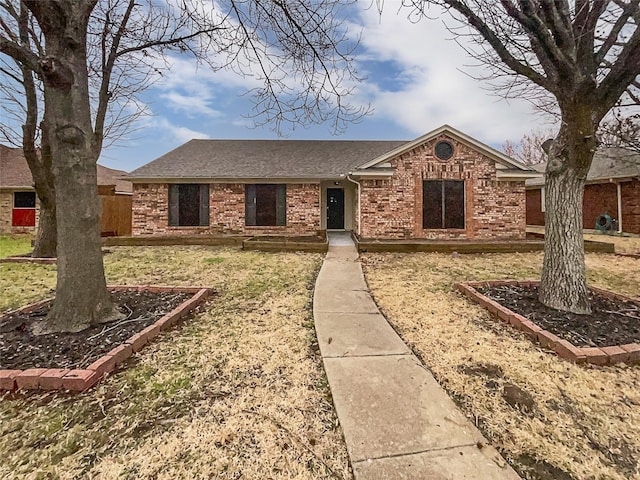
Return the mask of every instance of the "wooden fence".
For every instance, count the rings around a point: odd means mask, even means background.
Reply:
[[[100,195],[102,203],[101,236],[124,236],[131,235],[132,231],[132,195],[127,195],[118,194],[116,195]]]

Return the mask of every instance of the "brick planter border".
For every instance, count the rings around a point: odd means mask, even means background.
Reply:
[[[622,362],[630,364],[635,363],[640,363],[640,344],[636,343],[603,347],[577,347],[570,343],[543,329],[523,316],[512,311],[477,291],[475,287],[489,287],[509,285],[529,287],[539,285],[539,281],[496,280],[498,281],[470,282],[463,282],[454,284],[455,288],[472,300],[485,308],[493,315],[522,331],[531,339],[546,348],[552,350],[560,357],[576,363],[589,363],[597,365],[608,365]],[[604,296],[619,300],[628,301],[640,305],[640,301],[632,298],[595,287],[589,287],[592,291]]]
[[[85,369],[62,369],[34,368],[23,370],[0,370],[0,390],[68,390],[76,392],[85,391],[92,387],[105,375],[112,372],[135,352],[139,351],[162,331],[170,329],[182,318],[204,302],[214,291],[208,288],[198,287],[153,286],[146,285],[139,286],[116,285],[107,287],[113,292],[134,291],[185,293],[194,294],[191,298],[185,301],[146,328],[135,334],[119,346],[115,348],[94,362]],[[7,313],[3,316],[17,312],[32,312],[51,300],[46,299]]]

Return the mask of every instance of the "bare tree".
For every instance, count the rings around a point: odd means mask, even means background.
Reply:
[[[561,119],[559,131],[553,140],[544,144],[549,158],[546,170],[546,222],[545,251],[539,295],[541,302],[553,308],[578,313],[590,313],[586,279],[582,230],[582,202],[585,180],[598,144],[597,129],[602,120],[614,106],[637,103],[640,69],[640,0],[402,0],[417,19],[427,16],[429,5],[441,6],[456,22],[452,29],[461,44],[488,69],[487,77],[494,79],[505,94],[527,95],[544,108],[557,109]]]
[[[546,156],[543,151],[542,146],[546,140],[553,137],[552,132],[545,130],[535,130],[526,134],[517,142],[508,140],[503,144],[502,149],[509,156],[525,164],[532,165],[542,163],[546,161]]]
[[[41,87],[32,70],[26,65],[11,59],[11,63],[1,60],[0,71],[5,79],[0,86],[0,92],[2,100],[2,109],[7,115],[15,118],[17,124],[21,124],[23,128],[18,132],[8,124],[0,126],[0,134],[7,142],[21,147],[32,174],[34,185],[40,204],[40,211],[33,253],[33,257],[55,257],[56,253],[57,238],[55,214],[55,197],[50,152],[45,126],[41,122]],[[4,35],[32,51],[42,51],[41,36],[34,24],[33,19],[24,5],[5,2],[0,5],[0,28]]]
[[[609,147],[616,147],[623,148],[640,153],[640,114],[625,114],[619,110],[615,110],[601,125],[599,131],[599,138],[601,145]]]
[[[56,200],[58,274],[55,302],[46,320],[39,328],[40,333],[56,331],[79,331],[89,325],[114,319],[119,315],[107,291],[102,260],[98,220],[100,207],[97,194],[96,163],[104,142],[108,104],[113,95],[112,80],[127,69],[139,69],[143,73],[169,51],[192,55],[212,68],[233,67],[256,75],[265,85],[256,92],[257,113],[278,127],[284,122],[296,124],[332,118],[337,129],[365,113],[343,102],[351,81],[356,80],[350,65],[354,45],[348,39],[342,22],[344,3],[338,0],[320,0],[310,5],[302,0],[287,2],[272,0],[228,1],[217,3],[181,0],[176,8],[166,2],[123,0],[50,0],[22,0],[44,36],[44,51],[40,55],[4,34],[0,34],[0,51],[35,73],[44,86],[44,122],[50,147]],[[91,19],[94,14],[98,16],[104,37],[98,49],[101,67],[96,110],[92,116],[89,66]]]

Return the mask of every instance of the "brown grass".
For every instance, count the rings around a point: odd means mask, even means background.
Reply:
[[[350,478],[347,454],[335,416],[321,364],[311,346],[315,340],[310,310],[311,286],[322,257],[314,254],[267,254],[212,247],[117,247],[105,259],[109,283],[143,283],[214,286],[220,293],[203,311],[179,329],[166,334],[131,359],[128,367],[84,395],[69,397],[59,394],[34,394],[24,398],[6,395],[0,402],[0,478],[101,478],[152,478],[156,479],[263,478],[283,479]],[[12,280],[29,288],[31,278],[40,286],[31,298],[46,295],[50,287],[51,267],[15,265]],[[18,294],[1,307],[22,301]],[[5,275],[1,275],[0,288],[5,288]],[[27,268],[22,276],[15,272]]]
[[[624,237],[616,234],[606,234],[600,233],[594,230],[589,231],[589,233],[584,233],[584,240],[608,243],[613,243],[616,253],[635,254],[640,254],[640,236],[636,235],[632,236],[626,233]],[[540,226],[527,226],[527,231],[538,233],[544,233],[544,227]]]
[[[589,367],[571,364],[533,344],[523,335],[491,317],[485,310],[456,293],[450,285],[458,280],[513,279],[538,278],[542,257],[542,253],[469,255],[424,254],[366,254],[363,259],[367,280],[376,300],[394,327],[433,372],[439,381],[459,403],[467,414],[512,463],[519,465],[527,478],[620,479],[640,479],[638,464],[640,457],[640,366]],[[588,254],[587,259],[589,281],[594,285],[637,297],[640,283],[640,260],[601,254]],[[502,396],[504,385],[510,382],[529,393],[535,402],[534,413],[523,413],[509,405]]]

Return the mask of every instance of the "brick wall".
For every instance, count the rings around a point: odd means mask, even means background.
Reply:
[[[583,205],[583,229],[595,229],[595,219],[602,213],[607,213],[613,218],[618,218],[617,201],[617,188],[615,183],[606,183],[602,184],[590,184],[585,186]],[[622,205],[622,230],[627,233],[640,234],[640,181],[636,180],[621,183]],[[544,225],[544,215],[541,211],[540,203],[541,189],[534,189],[526,191],[527,225]]]
[[[413,238],[452,239],[458,238],[493,239],[521,239],[525,237],[525,192],[524,181],[514,182],[497,181],[495,162],[470,148],[443,136],[418,147],[390,161],[395,170],[392,178],[381,180],[361,180],[362,192],[361,202],[362,216],[361,237],[368,238],[408,239]],[[429,179],[465,180],[465,229],[434,229],[426,230],[422,228],[422,181]],[[454,156],[450,160],[440,161],[433,155],[433,145],[445,138],[454,145]]]
[[[287,226],[264,227],[245,226],[245,192],[244,183],[210,184],[210,223],[208,227],[169,227],[168,222],[168,184],[133,184],[133,235],[159,234],[163,235],[184,234],[291,234],[295,235],[314,234],[320,229],[320,184],[288,184],[286,196],[287,207],[286,216]]]
[[[16,227],[12,226],[13,195],[13,191],[2,191],[0,194],[0,234],[35,234],[36,227]],[[36,196],[36,226],[39,219],[39,202]]]
[[[588,229],[594,229],[596,220],[601,214],[608,214],[614,219],[618,217],[617,196],[617,186],[613,183],[603,183],[601,184],[590,184],[585,186],[583,200],[583,228]]]

